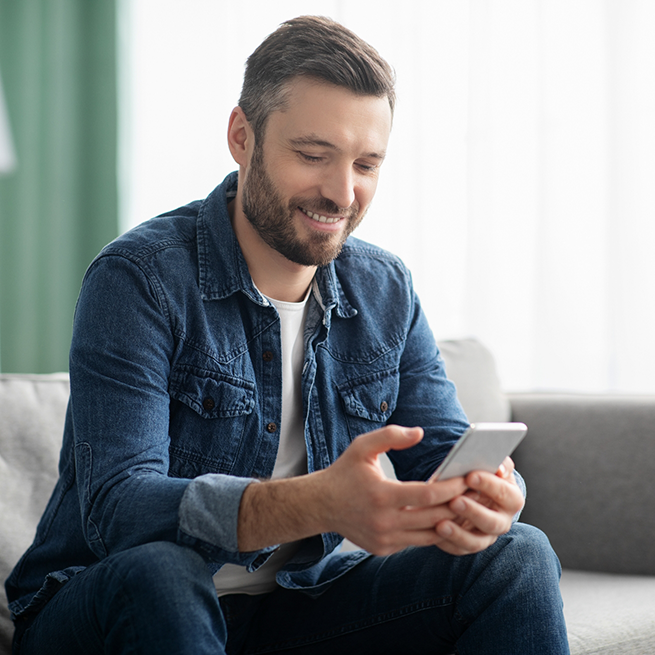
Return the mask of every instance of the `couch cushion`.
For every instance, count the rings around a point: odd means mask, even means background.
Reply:
[[[511,411],[508,399],[502,390],[493,355],[482,343],[474,338],[438,341],[438,345],[444,360],[448,377],[455,383],[458,396],[470,422],[502,422],[510,420]]]
[[[564,603],[564,609],[572,655],[641,655],[655,652],[655,615],[652,610],[655,603],[655,576],[632,576],[565,570],[562,575],[561,586]]]
[[[0,653],[9,653],[13,630],[6,604],[4,581],[17,561],[33,539],[34,531],[57,479],[57,466],[69,389],[67,375],[61,374],[35,376],[0,374],[0,520],[3,526],[0,532],[0,578],[2,585],[0,596]]]

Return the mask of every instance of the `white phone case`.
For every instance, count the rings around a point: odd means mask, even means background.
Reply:
[[[527,433],[527,426],[522,423],[514,422],[500,423],[481,423],[473,424],[451,449],[444,460],[431,477],[429,481],[442,480],[465,475],[474,470],[480,470],[495,473],[506,457],[512,453]]]

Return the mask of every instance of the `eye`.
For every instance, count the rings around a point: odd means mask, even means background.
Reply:
[[[312,163],[317,163],[322,162],[323,158],[319,156],[313,156],[301,151],[298,151],[298,154],[306,161]]]
[[[372,173],[376,172],[379,168],[381,164],[369,164],[361,162],[355,164],[362,171],[366,173]]]

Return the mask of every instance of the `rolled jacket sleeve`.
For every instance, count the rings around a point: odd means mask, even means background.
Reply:
[[[248,485],[257,482],[251,479],[231,476],[206,474],[191,481],[187,487],[180,504],[179,523],[180,534],[179,538],[180,542],[208,555],[213,560],[220,559],[232,563],[246,565],[252,570],[264,561],[266,553],[272,553],[276,547],[270,547],[254,553],[238,553],[237,530],[239,508],[242,495]],[[216,518],[216,507],[219,502],[222,508],[220,522]],[[223,547],[217,548],[217,543]]]

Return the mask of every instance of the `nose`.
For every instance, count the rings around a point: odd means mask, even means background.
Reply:
[[[355,183],[352,170],[350,166],[344,167],[335,167],[327,172],[321,187],[321,192],[322,196],[334,202],[340,209],[347,209],[355,202]]]

